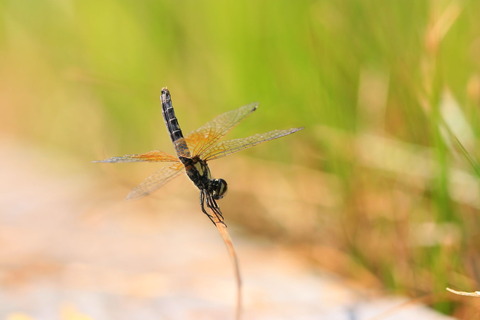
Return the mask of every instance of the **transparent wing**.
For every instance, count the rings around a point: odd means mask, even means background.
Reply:
[[[137,154],[127,155],[116,157],[112,157],[107,159],[96,161],[92,162],[104,163],[108,163],[131,162],[178,162],[179,160],[177,157],[161,151],[152,151],[142,154]]]
[[[229,140],[221,142],[212,147],[202,154],[199,155],[201,159],[205,160],[205,161],[217,159],[236,152],[252,147],[261,143],[282,137],[293,133],[303,129],[304,128],[291,128],[293,129],[279,130],[275,130],[264,133],[257,134],[244,138]]]
[[[183,164],[179,162],[167,167],[163,167],[158,170],[150,176],[144,180],[141,184],[134,188],[127,196],[127,200],[139,198],[147,195],[155,191],[174,178],[182,172]]]
[[[203,153],[211,147],[237,124],[251,113],[257,109],[258,103],[252,103],[222,114],[212,120],[196,130],[188,134],[185,139],[190,150],[193,156]]]

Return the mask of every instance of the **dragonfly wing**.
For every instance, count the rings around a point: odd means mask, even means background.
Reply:
[[[205,161],[217,159],[236,152],[252,147],[261,143],[282,137],[294,133],[304,128],[291,128],[293,129],[279,130],[275,130],[263,133],[257,134],[244,138],[229,140],[221,142],[212,147],[202,154],[199,155],[201,159],[204,159]]]
[[[155,191],[174,178],[182,172],[183,164],[179,162],[172,165],[168,167],[163,167],[158,170],[133,189],[131,191],[127,196],[127,200],[139,198],[147,195]]]
[[[259,103],[251,103],[234,110],[221,114],[201,127],[187,135],[185,139],[189,148],[193,155],[199,155],[207,150],[232,129],[237,124],[247,116],[257,109]]]
[[[178,162],[179,160],[177,157],[161,151],[153,151],[142,154],[134,154],[108,158],[103,160],[95,161],[93,162],[108,163],[131,162]]]

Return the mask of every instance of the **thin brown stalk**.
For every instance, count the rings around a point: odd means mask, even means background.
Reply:
[[[229,234],[226,226],[223,221],[219,219],[218,215],[213,215],[211,218],[220,234],[226,246],[232,262],[234,270],[236,283],[236,299],[235,320],[241,320],[242,304],[242,283],[240,269],[238,260],[236,252],[231,238]]]

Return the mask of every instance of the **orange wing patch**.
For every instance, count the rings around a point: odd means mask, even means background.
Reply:
[[[133,162],[179,162],[179,159],[176,157],[167,153],[160,151],[152,151],[145,153],[141,154],[123,155],[125,156],[114,157],[94,162],[110,163]]]

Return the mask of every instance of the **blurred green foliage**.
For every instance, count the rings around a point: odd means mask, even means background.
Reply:
[[[185,131],[194,129],[217,114],[254,101],[260,101],[261,111],[243,124],[233,135],[248,134],[271,129],[305,126],[306,130],[283,141],[284,148],[273,145],[250,151],[268,159],[280,158],[335,175],[341,183],[343,206],[338,210],[350,233],[339,247],[381,278],[385,286],[414,293],[442,292],[448,284],[479,286],[468,264],[477,257],[475,224],[480,206],[464,204],[452,199],[452,187],[452,171],[460,170],[477,178],[474,168],[478,154],[480,86],[480,2],[467,0],[371,1],[350,0],[248,1],[135,1],[93,0],[47,1],[4,0],[0,5],[0,94],[2,135],[12,135],[89,159],[126,153],[136,153],[170,146],[159,108],[159,90],[166,85],[171,90],[177,114]],[[388,181],[382,170],[364,169],[354,154],[354,140],[365,134],[373,134],[413,146],[413,154],[432,150],[431,175],[423,192],[411,191],[412,218],[384,225],[359,204],[359,189],[372,191],[389,189],[402,178],[400,174]],[[401,223],[407,229],[422,220],[456,225],[460,239],[453,247],[440,242],[419,249],[405,248],[409,271],[398,271],[396,257],[374,260],[362,235],[362,227],[391,232]],[[451,123],[455,118],[441,107],[453,105],[466,122]],[[451,311],[452,303],[440,303],[439,308]],[[368,153],[372,146],[364,143],[361,147]],[[404,241],[393,236],[384,241]],[[424,212],[415,218],[415,210]]]

